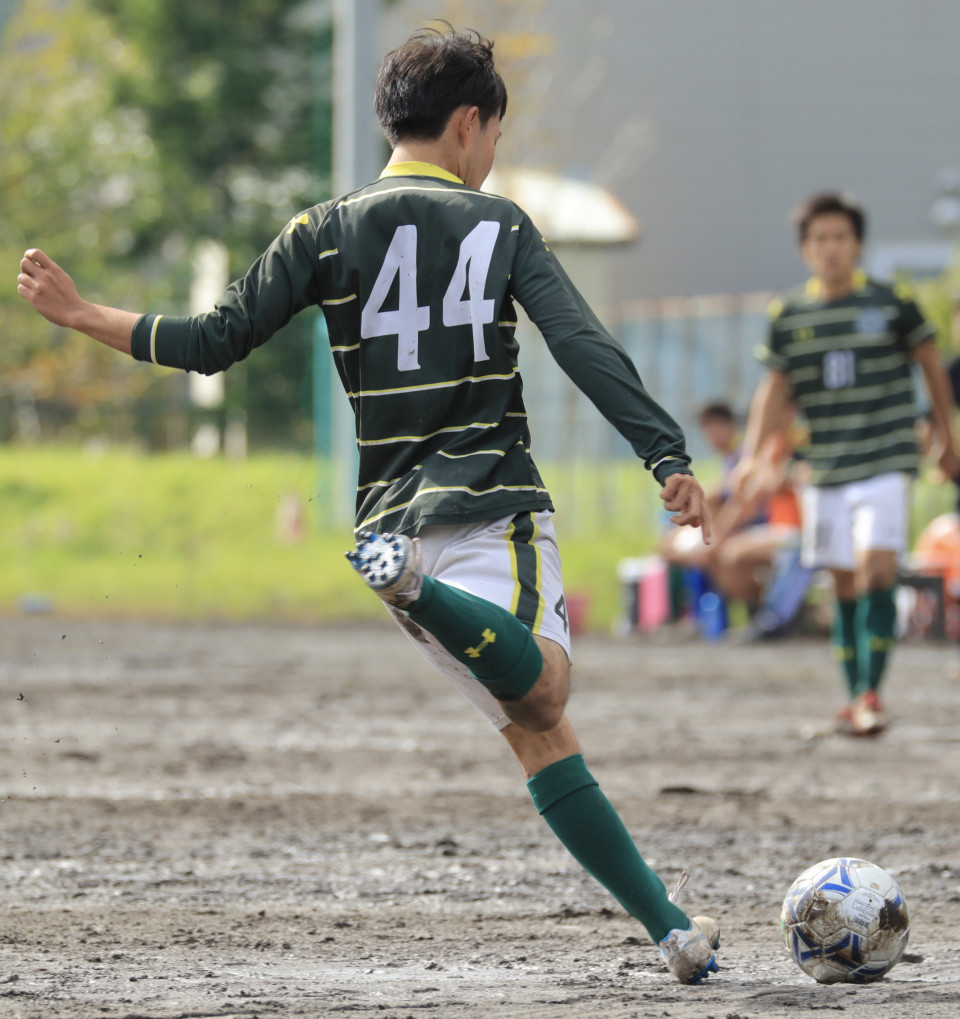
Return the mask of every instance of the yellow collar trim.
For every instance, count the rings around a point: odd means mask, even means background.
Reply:
[[[460,184],[464,183],[460,178],[436,165],[427,162],[415,161],[404,161],[388,165],[381,173],[380,178],[396,176],[425,176],[439,178]]]
[[[868,278],[866,272],[862,269],[857,269],[854,273],[852,280],[853,289],[854,293],[865,288],[868,282]],[[805,291],[807,296],[813,298],[819,298],[822,290],[820,280],[816,278],[812,278],[807,281]]]

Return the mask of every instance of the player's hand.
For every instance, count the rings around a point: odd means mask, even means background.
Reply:
[[[701,527],[704,544],[710,545],[712,535],[710,515],[704,493],[696,479],[691,474],[671,474],[666,480],[660,495],[666,509],[676,514],[670,518],[672,522],[680,526]]]
[[[44,317],[56,325],[68,327],[74,327],[86,304],[81,298],[71,277],[41,250],[34,248],[26,251],[21,261],[18,279],[18,293],[25,299]]]

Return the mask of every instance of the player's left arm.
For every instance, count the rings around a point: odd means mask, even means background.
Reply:
[[[958,459],[952,432],[953,395],[950,381],[935,342],[931,339],[925,339],[912,349],[912,355],[921,367],[930,398],[936,435],[934,455],[940,469],[948,479],[956,479],[960,473],[960,463]]]
[[[527,216],[520,223],[517,252],[511,277],[511,292],[541,333],[555,361],[612,425],[629,441],[634,450],[662,487],[661,498],[676,524],[702,527],[703,541],[709,545],[711,533],[709,508],[702,489],[692,473],[681,427],[645,389],[634,364],[621,345],[607,331],[571,281]]]
[[[636,453],[662,485],[675,473],[690,474],[690,458],[686,451],[684,434],[678,424],[653,398],[644,387],[635,366],[623,348],[607,331],[579,293],[528,218],[522,217],[511,279],[511,294],[523,308],[541,333],[554,359],[577,386],[630,443]]]

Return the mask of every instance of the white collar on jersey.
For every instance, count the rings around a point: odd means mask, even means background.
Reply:
[[[425,176],[439,178],[460,184],[464,183],[461,179],[448,171],[432,163],[417,161],[403,161],[388,165],[381,173],[380,178],[396,176]]]

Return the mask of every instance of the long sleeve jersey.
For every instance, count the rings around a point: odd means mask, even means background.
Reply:
[[[415,533],[426,524],[455,524],[492,519],[512,513],[554,508],[533,460],[518,361],[516,302],[536,325],[559,365],[628,441],[661,484],[670,473],[690,471],[682,430],[645,390],[630,358],[598,321],[528,217],[514,202],[468,187],[452,175],[428,163],[391,165],[379,180],[351,194],[317,205],[295,217],[242,278],[230,285],[212,312],[192,317],[143,315],[135,325],[131,350],[138,359],[208,374],[223,371],[272,337],[296,312],[319,305],[325,317],[337,370],[355,415],[359,460],[356,523],[358,528]]]

